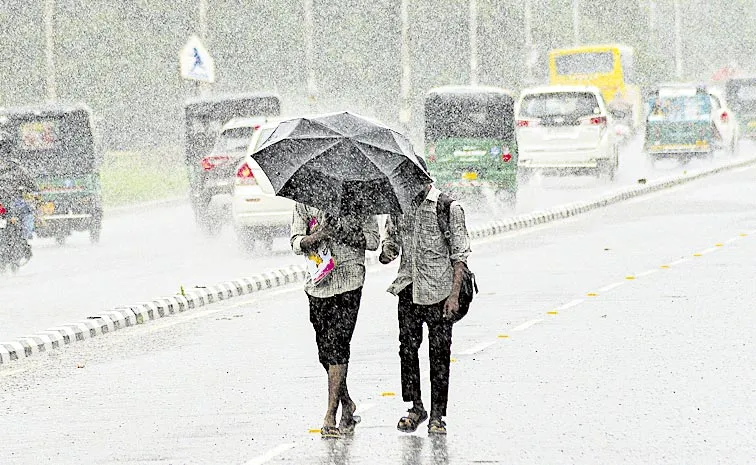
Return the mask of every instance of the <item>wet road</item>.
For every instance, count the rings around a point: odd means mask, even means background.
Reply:
[[[384,292],[395,271],[394,265],[370,270],[352,349],[349,390],[358,401],[364,418],[352,440],[325,440],[307,431],[319,428],[325,404],[325,379],[317,359],[303,291],[298,286],[240,299],[92,340],[0,370],[0,429],[3,435],[0,463],[295,464],[644,463],[753,463],[756,426],[756,332],[756,314],[751,310],[756,272],[756,168],[719,175],[567,220],[476,243],[469,265],[479,276],[481,291],[469,316],[455,326],[448,438],[432,440],[422,426],[415,435],[402,435],[394,427],[406,406],[395,394],[400,393],[394,299]]]
[[[49,240],[34,240],[34,259],[15,276],[0,276],[0,342],[35,333],[57,325],[78,321],[98,312],[120,306],[174,294],[183,286],[210,285],[301,262],[301,257],[292,256],[284,237],[275,242],[273,251],[252,255],[242,252],[231,229],[227,226],[219,237],[207,238],[196,229],[189,205],[180,205],[106,217],[100,245],[91,246],[85,233],[72,236],[64,247],[59,247]],[[516,212],[509,211],[486,199],[462,199],[467,204],[470,225],[570,202],[589,199],[609,190],[636,183],[639,178],[651,179],[705,166],[704,162],[693,162],[685,168],[670,162],[651,169],[640,155],[640,140],[622,151],[619,172],[614,182],[587,177],[561,178],[535,178],[521,189]],[[754,151],[749,147],[742,152],[748,156]]]

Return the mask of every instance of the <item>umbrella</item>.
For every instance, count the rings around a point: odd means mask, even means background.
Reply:
[[[365,215],[400,213],[407,209],[415,198],[432,180],[420,164],[409,140],[401,134],[381,124],[348,112],[297,118],[281,122],[263,145],[251,155],[270,180],[276,194],[306,204],[336,215],[360,214]]]

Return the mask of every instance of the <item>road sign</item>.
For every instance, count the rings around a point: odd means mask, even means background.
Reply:
[[[179,59],[181,75],[183,79],[213,83],[215,79],[214,61],[205,47],[197,36],[191,36],[181,51]]]

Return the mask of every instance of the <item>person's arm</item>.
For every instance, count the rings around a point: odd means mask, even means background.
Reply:
[[[471,252],[469,235],[466,227],[464,211],[461,206],[456,202],[451,205],[450,214],[450,230],[451,234],[450,241],[450,256],[454,270],[453,274],[452,287],[450,294],[446,301],[444,308],[444,315],[448,318],[452,318],[459,310],[459,297],[464,271],[466,264],[467,258]]]
[[[363,221],[362,230],[365,241],[365,249],[368,250],[373,251],[377,250],[380,244],[380,235],[377,217],[375,216],[369,216]]]
[[[382,242],[381,247],[381,252],[379,258],[380,263],[384,264],[388,264],[399,256],[402,247],[401,238],[397,222],[397,218],[390,214],[386,220],[385,226],[386,236]]]
[[[324,224],[315,231],[308,235],[308,225],[310,218],[307,214],[306,207],[302,204],[297,203],[293,211],[290,238],[290,242],[292,249],[295,254],[301,255],[313,250],[318,246],[321,241],[328,237],[328,231]]]

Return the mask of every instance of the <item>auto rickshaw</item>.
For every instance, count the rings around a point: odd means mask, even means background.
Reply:
[[[206,233],[212,234],[218,231],[222,220],[218,218],[217,209],[210,204],[213,197],[226,194],[230,197],[233,191],[233,166],[225,170],[230,173],[226,182],[216,176],[206,176],[206,171],[217,168],[216,164],[205,159],[211,152],[224,124],[234,118],[280,116],[281,104],[278,94],[266,92],[253,93],[190,98],[185,103],[185,162],[187,166],[190,188],[190,196],[196,223]]]
[[[655,89],[647,95],[646,108],[646,127],[644,149],[652,163],[660,159],[675,159],[684,165],[694,158],[712,159],[715,151],[721,146],[721,137],[712,118],[712,106],[710,94],[704,87],[675,85]]]
[[[447,86],[431,89],[425,99],[425,127],[424,136],[426,159],[429,171],[435,178],[440,188],[454,192],[464,192],[488,187],[492,188],[497,199],[508,206],[516,204],[518,155],[515,134],[514,98],[512,92],[496,87],[472,86]]]
[[[10,108],[0,111],[0,126],[12,135],[11,156],[18,160],[31,174],[39,188],[37,220],[35,230],[37,237],[53,237],[59,245],[64,244],[66,239],[74,231],[88,231],[91,243],[99,243],[103,216],[100,174],[101,155],[95,144],[91,110],[84,104],[48,104],[39,106]]]

